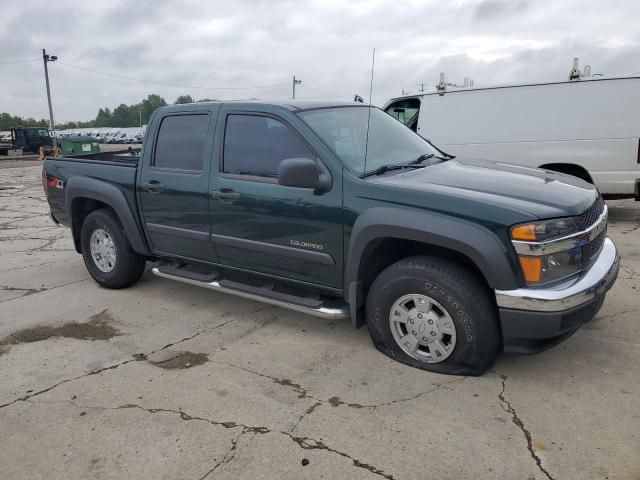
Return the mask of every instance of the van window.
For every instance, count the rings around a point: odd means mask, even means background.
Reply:
[[[223,173],[269,177],[277,177],[278,168],[283,159],[302,157],[314,159],[315,157],[308,148],[289,127],[280,121],[270,117],[254,115],[236,114],[227,115],[223,152]]]
[[[393,103],[386,108],[384,111],[417,133],[418,120],[420,107],[420,100],[416,98],[404,99]]]
[[[190,115],[182,115],[168,116],[163,119],[159,131],[155,149],[154,166],[160,168],[199,171],[203,170],[204,149],[208,128],[209,117],[205,114],[194,114]],[[123,133],[120,138],[125,137],[127,133]]]

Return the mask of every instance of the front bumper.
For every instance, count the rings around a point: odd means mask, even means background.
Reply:
[[[525,288],[513,290],[496,290],[496,301],[498,306],[505,349],[510,351],[529,352],[539,351],[552,346],[575,332],[581,325],[594,317],[602,305],[606,292],[611,288],[617,277],[620,259],[615,246],[611,239],[607,238],[595,263],[580,278],[553,288]]]

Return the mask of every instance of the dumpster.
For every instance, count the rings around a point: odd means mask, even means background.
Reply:
[[[100,152],[99,142],[96,138],[88,136],[72,136],[70,137],[64,137],[59,139],[61,154],[63,156],[78,156],[94,154]]]

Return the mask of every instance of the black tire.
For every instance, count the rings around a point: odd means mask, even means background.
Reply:
[[[115,289],[125,288],[136,282],[141,277],[145,270],[146,261],[144,257],[138,254],[133,250],[122,225],[114,212],[109,209],[100,209],[92,212],[85,218],[81,230],[81,245],[83,258],[87,269],[95,281],[106,288]],[[108,272],[102,271],[98,266],[91,253],[90,240],[93,232],[99,229],[104,230],[111,238],[115,247],[115,263],[112,270]]]
[[[374,281],[367,297],[366,312],[369,332],[376,348],[391,358],[414,367],[438,373],[464,375],[480,375],[493,365],[502,348],[502,343],[495,306],[491,300],[490,292],[476,277],[474,273],[455,262],[441,257],[418,256],[401,260],[385,269]],[[425,295],[439,303],[448,313],[455,326],[456,340],[449,357],[437,363],[431,363],[413,358],[404,351],[395,339],[390,324],[391,309],[395,302],[409,294]]]

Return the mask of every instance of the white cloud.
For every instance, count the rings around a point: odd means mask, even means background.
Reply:
[[[199,1],[120,0],[116,2],[97,2],[25,0],[4,6],[0,28],[1,60],[40,58],[42,46],[65,63],[151,81],[194,86],[246,86],[284,84],[274,87],[249,90],[211,90],[150,85],[73,69],[60,63],[51,65],[52,95],[57,120],[93,119],[99,107],[137,102],[149,93],[160,93],[170,102],[183,93],[196,97],[243,98],[288,98],[292,74],[304,81],[297,91],[300,98],[351,99],[355,92],[367,97],[372,49],[377,49],[374,101],[380,104],[404,90],[417,90],[421,82],[430,88],[438,81],[439,71],[446,71],[448,80],[461,81],[465,75],[474,79],[477,85],[565,79],[575,55],[594,66],[592,71],[614,76],[640,71],[640,36],[635,24],[640,16],[640,1],[609,1],[606,6],[595,0],[475,0],[471,1],[367,0],[360,1],[332,0],[276,0]],[[0,111],[39,117],[48,116],[41,63],[0,64]],[[29,28],[35,11],[47,16],[47,27]]]

